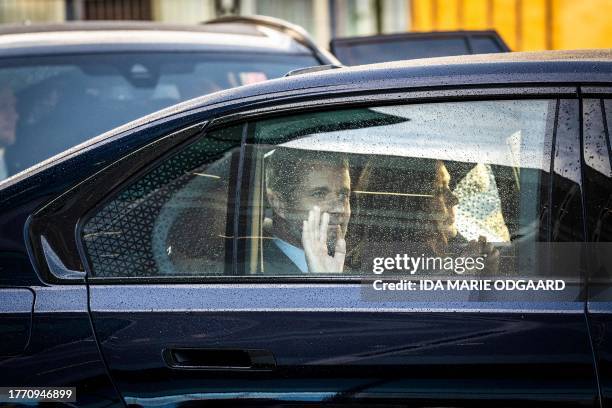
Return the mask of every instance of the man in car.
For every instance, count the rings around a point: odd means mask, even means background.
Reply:
[[[266,155],[265,181],[266,185],[266,197],[272,213],[267,233],[273,239],[264,239],[263,249],[264,273],[278,275],[292,275],[304,273],[343,273],[346,250],[345,238],[351,213],[350,200],[351,184],[348,161],[339,154],[278,147]]]
[[[16,108],[16,99],[12,90],[8,84],[0,82],[0,181],[3,180],[9,176],[9,169],[5,157],[6,148],[12,146],[16,140],[16,129],[17,121],[19,117]]]

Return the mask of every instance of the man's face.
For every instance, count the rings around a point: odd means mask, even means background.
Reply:
[[[337,226],[341,227],[342,238],[345,236],[351,212],[350,205],[350,178],[348,169],[344,166],[336,166],[318,162],[306,170],[299,186],[294,186],[293,192],[289,197],[280,199],[280,203],[273,205],[278,215],[285,219],[290,229],[289,233],[300,243],[303,221],[308,219],[308,213],[315,206],[320,207],[321,213],[327,212],[330,216],[328,231],[328,241],[331,246],[335,243]]]
[[[458,199],[452,192],[449,187],[451,178],[449,173],[443,162],[438,161],[436,165],[436,175],[434,183],[434,189],[433,206],[434,218],[437,230],[441,234],[447,239],[457,236],[457,229],[455,223],[455,208],[458,203]]]
[[[8,146],[15,143],[16,136],[15,136],[18,117],[16,109],[16,99],[12,91],[8,88],[2,88],[0,91],[0,146]]]

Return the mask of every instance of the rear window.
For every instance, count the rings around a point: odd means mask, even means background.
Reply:
[[[497,42],[494,37],[485,35],[476,35],[470,36],[460,35],[413,36],[410,34],[406,35],[378,36],[366,38],[354,38],[340,39],[332,41],[332,48],[335,55],[345,65],[358,65],[400,60],[488,53],[496,53],[505,51],[501,44]]]
[[[83,55],[70,55],[0,60],[0,180],[18,172],[99,134],[145,115],[183,101],[213,92],[237,86],[250,84],[282,76],[291,70],[320,64],[312,55],[295,55],[204,53],[169,53],[126,53]]]
[[[500,46],[493,38],[485,36],[475,36],[471,38],[471,43],[472,49],[474,54],[496,53],[501,51]]]
[[[446,38],[442,39],[417,39],[374,42],[366,42],[359,44],[349,44],[338,46],[335,50],[337,57],[344,63],[350,65],[356,65],[383,62],[397,60],[459,55],[469,54],[465,40],[461,38]]]

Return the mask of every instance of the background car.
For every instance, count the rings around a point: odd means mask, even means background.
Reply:
[[[76,386],[76,405],[186,406],[200,403],[224,405],[441,406],[608,406],[612,390],[610,321],[609,200],[612,189],[610,138],[612,55],[611,50],[466,56],[344,68],[282,78],[199,98],[129,123],[6,181],[0,204],[0,324],[3,332],[0,384],[7,386]],[[500,252],[498,268],[464,277],[502,280],[564,280],[565,289],[557,291],[374,291],[372,257],[423,256],[443,244],[446,251],[470,249],[476,241]],[[279,252],[278,215],[290,222],[293,210],[306,202],[329,206],[336,232],[346,240],[346,263],[343,273],[290,272],[300,264],[295,251]],[[451,278],[421,269],[416,279]],[[586,256],[584,242],[600,245],[605,250]],[[388,267],[381,279],[396,276]],[[280,190],[293,186],[290,196]]]
[[[243,18],[238,21],[212,21],[202,25],[169,25],[147,22],[79,22],[59,24],[10,25],[0,26],[0,85],[3,89],[1,108],[8,116],[1,126],[11,128],[12,137],[0,138],[0,147],[6,150],[0,164],[0,179],[5,178],[94,136],[149,113],[204,94],[281,76],[294,69],[324,64],[339,64],[332,55],[316,47],[303,30],[298,32],[275,19]]]
[[[344,65],[357,65],[400,60],[437,57],[460,55],[497,53],[511,50],[495,30],[473,31],[444,31],[391,34],[355,37],[335,38],[330,41],[330,50]]]

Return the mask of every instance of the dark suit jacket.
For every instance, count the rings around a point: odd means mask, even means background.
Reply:
[[[263,270],[259,272],[265,275],[283,276],[304,275],[304,273],[295,265],[291,259],[286,256],[274,242],[274,239],[263,239]]]

